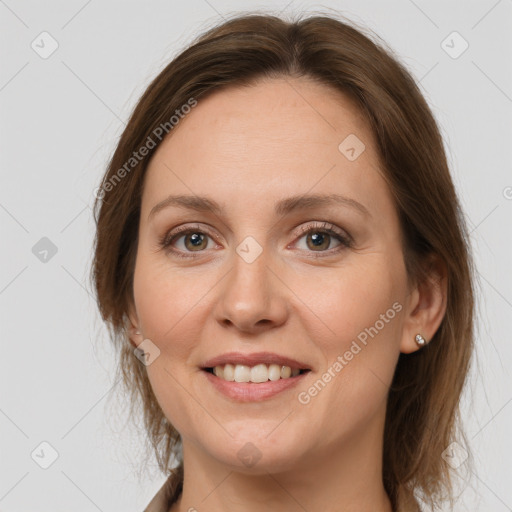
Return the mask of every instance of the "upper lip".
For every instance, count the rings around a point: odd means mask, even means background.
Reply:
[[[216,366],[222,366],[226,364],[237,364],[250,366],[254,366],[257,364],[275,364],[288,366],[293,369],[296,368],[306,370],[311,370],[311,367],[307,364],[292,358],[274,353],[268,352],[257,352],[251,353],[233,352],[229,352],[209,359],[202,364],[202,368],[212,368]]]

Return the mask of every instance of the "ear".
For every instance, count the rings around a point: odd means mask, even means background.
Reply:
[[[447,270],[446,265],[438,255],[431,254],[423,262],[424,274],[413,287],[408,296],[407,305],[404,320],[400,349],[401,353],[410,353],[422,348],[415,342],[415,336],[420,333],[425,339],[427,343],[432,339],[439,327],[446,312],[447,296]]]
[[[141,329],[137,314],[136,313],[134,305],[130,304],[128,310],[127,318],[126,322],[126,331],[131,345],[135,348],[142,342],[144,338]]]

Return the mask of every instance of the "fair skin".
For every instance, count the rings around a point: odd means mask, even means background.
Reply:
[[[342,94],[306,79],[282,79],[262,80],[252,87],[223,89],[202,100],[161,144],[148,167],[143,191],[134,284],[134,304],[130,314],[133,346],[148,338],[161,352],[146,370],[163,413],[182,436],[185,474],[183,493],[170,512],[183,512],[192,509],[212,512],[278,510],[282,512],[322,510],[326,512],[390,512],[392,508],[382,482],[382,452],[386,399],[399,354],[419,350],[413,338],[419,332],[430,341],[444,316],[446,287],[425,283],[413,286],[407,277],[401,247],[400,228],[392,196],[379,171],[378,153],[371,131],[355,105]],[[311,368],[299,385],[258,402],[238,402],[220,393],[207,379],[200,363],[228,351],[275,352],[307,363]],[[297,195],[337,193],[364,205],[367,215],[348,205],[314,206],[277,216],[273,206],[282,199]],[[331,368],[365,329],[383,324],[363,348],[306,404],[298,400]],[[224,207],[219,214],[170,206],[148,218],[153,207],[169,195],[207,196]],[[365,150],[352,162],[337,147],[351,133],[365,143]],[[178,235],[171,246],[186,259],[158,247],[158,238],[177,227],[188,225],[192,233]],[[237,247],[250,235],[264,251],[250,263],[236,252]],[[261,457],[250,468],[236,455],[250,441]],[[322,222],[353,238],[349,248],[323,230]],[[202,233],[205,242],[192,244],[193,233]],[[314,228],[309,236],[298,229],[310,226]],[[315,246],[312,234],[325,237]]]

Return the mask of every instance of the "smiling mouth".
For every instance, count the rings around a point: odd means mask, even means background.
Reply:
[[[238,364],[228,364],[202,369],[224,381],[242,383],[265,383],[269,381],[275,381],[288,379],[292,379],[302,374],[309,372],[309,369],[290,368],[290,366],[274,364],[265,364],[261,363],[253,366],[242,365]]]

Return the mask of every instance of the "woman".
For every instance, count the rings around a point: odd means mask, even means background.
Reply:
[[[274,16],[246,15],[231,19],[203,34],[160,73],[140,99],[120,140],[98,192],[95,207],[97,230],[93,274],[99,307],[120,353],[120,370],[134,405],[141,402],[147,431],[160,467],[170,477],[146,511],[313,510],[376,512],[420,510],[421,501],[433,508],[452,498],[450,471],[467,463],[464,435],[459,426],[459,402],[473,350],[473,272],[466,228],[448,168],[439,129],[412,77],[391,54],[346,21],[322,15],[288,23]]]

